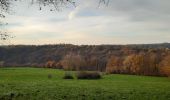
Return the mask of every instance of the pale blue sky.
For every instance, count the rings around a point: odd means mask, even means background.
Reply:
[[[11,43],[16,44],[56,44],[60,43],[83,44],[128,44],[155,43],[170,42],[170,0],[110,0],[109,6],[101,5],[98,9],[98,0],[77,0],[77,8],[71,7],[63,8],[63,11],[50,12],[48,7],[41,10],[43,11],[39,11],[39,8],[35,5],[31,6],[24,0],[24,2],[20,2],[21,4],[17,6],[17,3],[13,4],[13,12],[4,19],[10,23],[6,28],[16,37],[12,39]]]

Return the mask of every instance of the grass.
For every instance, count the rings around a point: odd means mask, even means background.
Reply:
[[[103,79],[95,80],[76,80],[78,79],[67,80],[63,79],[64,73],[64,71],[60,70],[53,69],[33,68],[0,68],[0,100],[170,100],[170,79],[163,77],[138,76],[132,75],[117,75],[119,74],[111,75],[105,75],[101,78]],[[49,73],[52,77],[49,79],[48,77]]]

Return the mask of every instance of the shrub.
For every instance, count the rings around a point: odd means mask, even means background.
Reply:
[[[81,71],[77,72],[77,76],[76,74],[77,79],[100,79],[101,78],[101,74],[99,72],[93,71]]]
[[[170,67],[168,66],[164,66],[166,67],[161,67],[161,73],[166,76],[170,77]]]
[[[55,61],[48,61],[45,65],[46,68],[54,68],[55,66]]]
[[[50,74],[48,74],[48,79],[51,79],[52,77],[52,75]]]
[[[63,78],[66,79],[74,79],[74,78],[71,72],[65,72],[65,74]]]

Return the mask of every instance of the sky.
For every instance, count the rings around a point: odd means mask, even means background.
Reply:
[[[5,28],[16,38],[11,39],[12,44],[40,45],[47,44],[55,44],[64,43],[80,45],[86,45],[86,44],[90,45],[111,44],[138,44],[159,43],[170,42],[170,0],[110,0],[108,5],[101,4],[99,7],[99,3],[98,5],[99,0],[75,0],[77,6],[75,7],[68,5],[66,7],[62,7],[59,11],[50,11],[51,7],[43,7],[41,11],[36,4],[34,5],[30,5],[29,1],[22,0],[24,1],[13,3],[10,14],[8,14],[5,20],[9,23]]]

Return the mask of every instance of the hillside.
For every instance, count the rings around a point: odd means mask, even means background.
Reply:
[[[169,76],[170,69],[169,65],[170,53],[170,44],[166,43],[162,44],[151,44],[129,45],[73,45],[69,44],[49,45],[42,45],[38,46],[32,45],[21,45],[1,46],[0,49],[0,67],[28,67],[26,66],[33,67],[42,67],[55,68],[69,70],[85,70],[106,71],[107,73],[132,74],[141,75],[164,76]]]
[[[137,53],[142,51],[146,52],[150,50],[150,49],[154,49],[158,52],[161,52],[161,50],[166,48],[170,48],[170,44],[169,43],[166,43],[162,44],[151,44],[131,45],[80,45],[82,46],[68,44],[50,45],[42,45],[38,46],[32,45],[21,45],[1,46],[0,49],[0,59],[1,63],[3,60],[4,64],[2,65],[7,66],[44,66],[47,61],[53,60],[58,62],[59,61],[66,55],[70,53],[80,54],[81,55],[89,57],[94,57],[92,56],[99,58],[102,62],[106,63],[108,58],[112,55],[123,56],[127,55],[130,53]],[[128,54],[127,52],[128,50]]]

